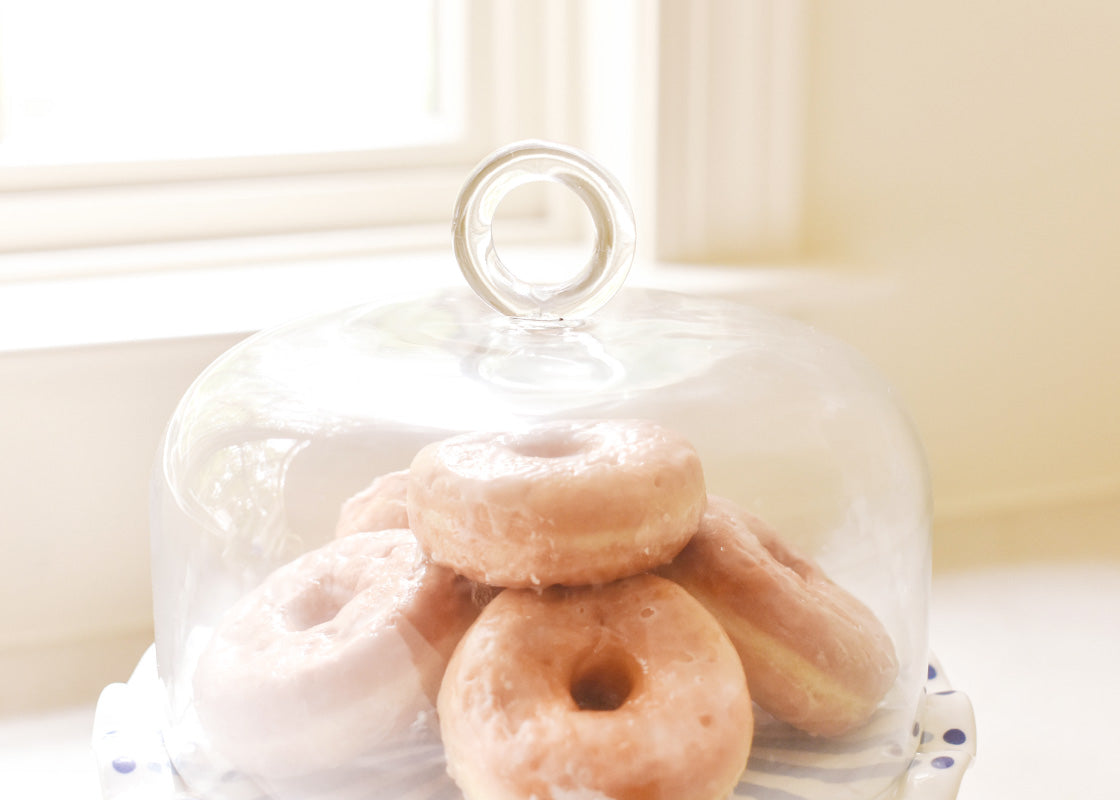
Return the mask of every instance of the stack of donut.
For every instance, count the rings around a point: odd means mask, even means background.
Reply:
[[[647,420],[568,420],[508,433],[469,433],[431,444],[416,454],[409,469],[383,476],[343,506],[334,542],[283,567],[229,611],[200,661],[195,678],[196,709],[214,745],[240,768],[255,774],[291,774],[326,769],[391,742],[435,704],[448,771],[468,800],[607,798],[611,800],[722,800],[732,791],[747,762],[753,734],[752,700],[769,714],[813,735],[834,736],[865,723],[895,680],[898,667],[891,640],[874,614],[756,519],[726,499],[708,496],[697,451],[679,435]]]

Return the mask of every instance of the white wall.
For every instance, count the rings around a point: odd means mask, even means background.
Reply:
[[[107,681],[124,679],[151,638],[151,591],[149,574],[148,511],[149,474],[160,436],[180,396],[200,370],[238,337],[220,337],[0,353],[0,656],[0,712],[91,699]]]
[[[1120,553],[1120,280],[1120,5],[1087,0],[1058,3],[1020,3],[1013,0],[956,0],[918,4],[856,0],[809,6],[806,228],[812,257],[877,282],[883,292],[866,303],[822,310],[818,321],[861,347],[892,377],[916,421],[929,452],[939,518],[938,563],[957,564],[965,554],[1014,557],[1016,549]],[[1051,531],[1018,527],[1018,542],[971,542],[975,530],[961,522],[965,516],[1014,512],[1064,504],[1080,517],[1057,514]],[[1102,508],[1086,530],[1084,508]]]

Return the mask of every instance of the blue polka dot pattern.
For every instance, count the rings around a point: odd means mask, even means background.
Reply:
[[[961,730],[957,728],[952,728],[944,732],[942,737],[945,742],[954,745],[962,745],[967,739],[966,734]]]
[[[927,662],[929,680],[917,722],[913,716],[893,718],[885,714],[871,725],[883,724],[848,741],[791,738],[780,733],[760,747],[757,743],[743,780],[731,796],[735,800],[834,800],[839,788],[847,798],[881,796],[887,784],[900,779],[899,770],[907,770],[899,797],[908,800],[950,800],[975,753],[975,722],[965,693],[953,690],[938,662],[934,658]],[[117,724],[117,718],[126,716],[160,695],[163,686],[156,681],[154,650],[147,667],[147,684],[119,685],[103,694],[97,710],[107,709],[103,719],[113,720],[113,727],[95,732],[94,744],[106,800],[123,800],[127,796],[143,796],[145,800],[203,800],[179,783],[175,766],[156,756],[165,752],[158,732],[148,730],[144,719],[131,720],[131,727]],[[403,786],[401,800],[449,800],[455,792],[445,782],[442,765],[437,764]],[[245,775],[218,769],[204,775],[224,796],[265,800]]]
[[[136,767],[136,762],[130,758],[116,758],[111,763],[114,770],[119,773],[124,774],[131,773]]]

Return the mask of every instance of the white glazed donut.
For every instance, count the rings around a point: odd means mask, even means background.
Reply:
[[[379,476],[367,488],[350,498],[343,504],[335,532],[337,538],[360,532],[396,529],[405,529],[409,527],[406,502],[408,479],[408,470],[401,470]]]
[[[359,755],[402,742],[433,721],[434,702],[445,666],[458,640],[478,614],[472,583],[427,560],[409,530],[393,530],[350,535],[309,553],[278,569],[228,611],[201,657],[193,680],[198,717],[212,745],[241,771],[269,778],[281,778],[339,766]]]
[[[413,458],[407,499],[410,527],[432,559],[476,581],[490,585],[519,588],[602,583],[642,572],[671,560],[695,532],[707,499],[700,459],[691,444],[677,434],[645,419],[547,422],[520,432],[464,434],[426,446]]]
[[[627,800],[723,800],[735,786],[747,762],[753,734],[752,706],[739,657],[716,619],[678,585],[649,573],[600,586],[504,591],[494,599],[463,638],[447,668],[437,706],[449,772],[468,800],[564,800],[577,798]]]

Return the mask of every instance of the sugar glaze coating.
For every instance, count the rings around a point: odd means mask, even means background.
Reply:
[[[404,529],[409,527],[406,498],[407,494],[408,470],[400,470],[376,477],[367,487],[347,500],[341,508],[335,532],[337,538],[361,532],[395,529]]]
[[[752,738],[752,708],[742,666],[725,633],[707,611],[675,583],[647,574],[596,587],[506,590],[490,603],[462,640],[449,665],[439,696],[438,711],[449,770],[468,800],[587,797],[617,800],[723,800],[736,784],[746,764]]]
[[[411,735],[432,711],[443,671],[455,645],[479,612],[472,583],[428,561],[407,529],[352,534],[302,556],[277,570],[229,610],[200,658],[194,679],[195,702],[200,721],[213,745],[238,768],[252,774],[280,777],[327,769]]]
[[[658,573],[681,584],[708,608],[723,625],[742,658],[754,700],[768,713],[808,733],[831,736],[841,734],[867,721],[897,677],[898,663],[891,639],[881,623],[863,603],[829,579],[817,564],[796,552],[769,527],[727,499],[712,496],[697,533],[678,557]]]
[[[696,530],[707,499],[700,459],[691,444],[678,434],[646,420],[568,420],[541,424],[520,432],[468,433],[423,447],[411,463],[407,512],[413,531],[433,560],[483,584],[516,588],[602,583],[642,572],[667,562],[676,555]]]

